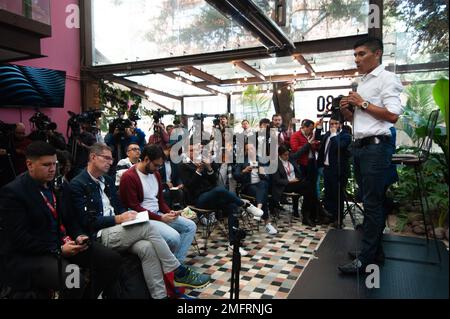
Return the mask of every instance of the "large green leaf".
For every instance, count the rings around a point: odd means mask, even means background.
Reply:
[[[448,132],[449,122],[449,81],[448,79],[440,78],[436,83],[433,89],[433,96],[436,103],[439,107],[442,114],[444,118],[446,123],[447,130]],[[448,138],[448,134],[447,132],[447,136]]]

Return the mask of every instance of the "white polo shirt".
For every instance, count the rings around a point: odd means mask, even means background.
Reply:
[[[384,66],[380,65],[370,73],[363,76],[358,86],[357,92],[365,100],[379,107],[385,108],[392,113],[399,115],[403,113],[404,108],[401,104],[400,95],[403,90],[403,87],[399,78],[396,74],[385,70]],[[354,120],[353,127],[355,140],[371,136],[380,135],[391,135],[390,129],[394,125],[387,121],[383,121],[375,118],[367,112],[355,106]]]

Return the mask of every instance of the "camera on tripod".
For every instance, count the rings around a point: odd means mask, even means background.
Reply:
[[[125,129],[128,128],[130,128],[133,124],[131,120],[130,119],[116,118],[112,123],[113,127],[119,131],[121,133],[125,133]]]
[[[94,110],[90,111],[84,112],[80,114],[73,113],[75,112],[67,111],[70,116],[70,117],[68,121],[68,126],[69,126],[73,133],[78,133],[80,132],[81,124],[89,124],[91,129],[92,128],[97,128],[97,119],[101,117],[103,113],[99,110]]]
[[[151,116],[152,115],[154,123],[156,124],[160,122],[160,119],[164,117],[166,115],[175,115],[176,113],[176,111],[175,110],[165,111],[160,110],[162,109],[158,109],[150,112]]]
[[[203,121],[207,116],[205,114],[201,113],[196,113],[198,114],[194,114],[193,118],[194,120],[198,120]]]
[[[50,118],[46,115],[40,112],[36,112],[29,120],[34,126],[37,130],[42,131],[51,130],[55,130],[57,126],[56,127],[56,123],[53,123]]]

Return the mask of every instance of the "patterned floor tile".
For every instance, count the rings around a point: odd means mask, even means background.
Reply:
[[[288,211],[281,215],[277,225],[278,233],[275,237],[264,232],[264,227],[260,227],[260,230],[248,234],[244,241],[244,249],[248,252],[248,256],[242,256],[241,261],[240,284],[240,299],[285,299],[308,263],[314,257],[314,253],[318,249],[328,230],[328,227],[305,227],[296,217],[289,226]],[[203,252],[204,241],[199,230],[197,237],[197,241],[202,250],[199,256],[193,248],[185,262],[202,272],[212,274],[213,282],[202,290],[187,290],[188,296],[206,299],[228,299],[230,295],[230,281],[232,266],[232,252],[228,251],[228,242],[219,230],[214,230],[208,242],[208,248],[206,253]]]

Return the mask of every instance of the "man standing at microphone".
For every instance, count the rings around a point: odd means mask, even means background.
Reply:
[[[382,236],[385,219],[383,206],[385,177],[388,173],[391,161],[391,134],[390,129],[397,121],[403,110],[401,103],[400,96],[403,89],[400,79],[393,73],[386,71],[381,62],[383,51],[383,42],[376,38],[367,38],[357,42],[354,47],[355,62],[359,72],[362,76],[359,86],[352,85],[353,92],[349,92],[349,96],[342,99],[340,104],[341,112],[347,121],[353,121],[354,140],[353,151],[355,176],[362,195],[365,213],[363,227],[363,236],[360,251],[348,252],[353,262],[337,267],[343,274],[355,274],[359,272],[364,273],[367,265],[383,261],[384,257],[382,245]]]

